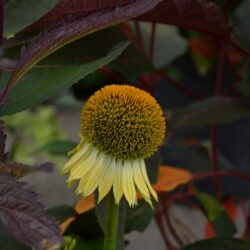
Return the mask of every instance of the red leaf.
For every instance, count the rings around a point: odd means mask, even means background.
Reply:
[[[59,4],[50,11],[39,20],[27,28],[28,30],[32,29],[43,28],[47,27],[52,24],[65,21],[68,17],[70,19],[78,17],[85,17],[90,15],[96,12],[100,14],[108,10],[113,10],[121,8],[124,6],[134,3],[139,2],[138,0],[118,0],[120,1],[114,0],[60,0]],[[154,2],[157,4],[158,1]],[[156,4],[151,4],[154,5]]]
[[[149,12],[137,18],[139,20],[143,21],[156,22],[175,25],[185,28],[192,29],[210,34],[215,36],[222,37],[226,37],[230,35],[231,28],[226,21],[221,11],[218,6],[214,3],[203,0],[164,0],[155,8]]]
[[[37,199],[37,195],[27,188],[25,183],[18,182],[15,178],[7,174],[0,174],[0,229],[14,236],[18,240],[24,243],[28,246],[35,248],[39,250],[44,249],[54,249],[62,243],[63,239],[60,234],[60,229],[53,219],[46,214],[44,207]]]
[[[214,3],[203,0],[164,0],[149,12],[137,18],[137,20],[170,24],[200,31],[221,37],[229,36],[231,29],[218,6]],[[53,9],[38,21],[31,25],[29,29],[43,28],[54,23],[62,21],[69,17],[85,17],[95,12],[101,12],[108,9],[115,9],[137,1],[135,0],[122,0],[118,1],[112,0],[70,0],[61,0],[59,4]]]
[[[8,90],[28,71],[35,65],[47,56],[67,44],[94,32],[120,23],[138,16],[154,8],[161,0],[136,0],[132,1],[125,1],[120,4],[116,4],[116,7],[108,7],[104,8],[100,6],[101,10],[91,11],[99,6],[93,8],[89,8],[88,15],[78,17],[78,15],[68,18],[58,25],[52,27],[44,33],[37,36],[26,49],[23,48],[16,70],[12,74],[11,78],[8,84]],[[78,13],[82,13],[80,9]],[[89,6],[91,5],[89,0]]]

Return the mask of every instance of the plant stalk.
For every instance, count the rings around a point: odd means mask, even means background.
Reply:
[[[104,246],[103,250],[117,250],[118,232],[119,211],[119,206],[115,204],[115,202],[112,191],[110,192],[108,196],[107,202],[108,202],[107,206],[106,219],[105,233]]]

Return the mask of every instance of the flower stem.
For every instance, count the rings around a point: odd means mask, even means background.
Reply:
[[[108,196],[107,202],[108,202],[107,206],[106,219],[105,233],[104,246],[104,250],[117,250],[118,231],[119,211],[119,206],[115,204],[115,202],[112,191],[110,192]]]

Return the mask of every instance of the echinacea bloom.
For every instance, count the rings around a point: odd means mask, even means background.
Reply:
[[[157,151],[163,140],[165,133],[165,122],[162,111],[156,100],[150,95],[144,91],[134,87],[126,85],[110,85],[102,88],[89,98],[82,110],[81,115],[81,139],[79,144],[72,152],[73,155],[66,164],[63,169],[63,174],[69,173],[69,177],[67,181],[70,186],[77,181],[79,182],[76,192],[86,197],[93,193],[98,187],[98,203],[113,189],[114,198],[118,205],[123,194],[131,207],[137,205],[137,198],[136,191],[138,190],[146,201],[152,206],[151,196],[157,201],[157,194],[153,189],[148,178],[145,165],[145,159],[151,156]]]

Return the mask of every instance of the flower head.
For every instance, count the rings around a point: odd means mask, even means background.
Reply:
[[[157,196],[150,183],[147,174],[144,159],[149,157],[157,151],[163,140],[165,133],[165,122],[161,108],[153,97],[144,91],[131,86],[123,85],[111,85],[103,88],[90,97],[86,103],[81,113],[81,140],[78,146],[73,152],[73,157],[64,165],[63,173],[70,173],[68,180],[70,184],[79,179],[79,184],[77,189],[77,193],[88,196],[98,188],[99,195],[98,196],[99,201],[108,194],[113,186],[113,191],[116,203],[119,203],[123,193],[131,207],[137,204],[136,189],[138,189],[145,200],[151,204],[151,196],[157,201]]]

